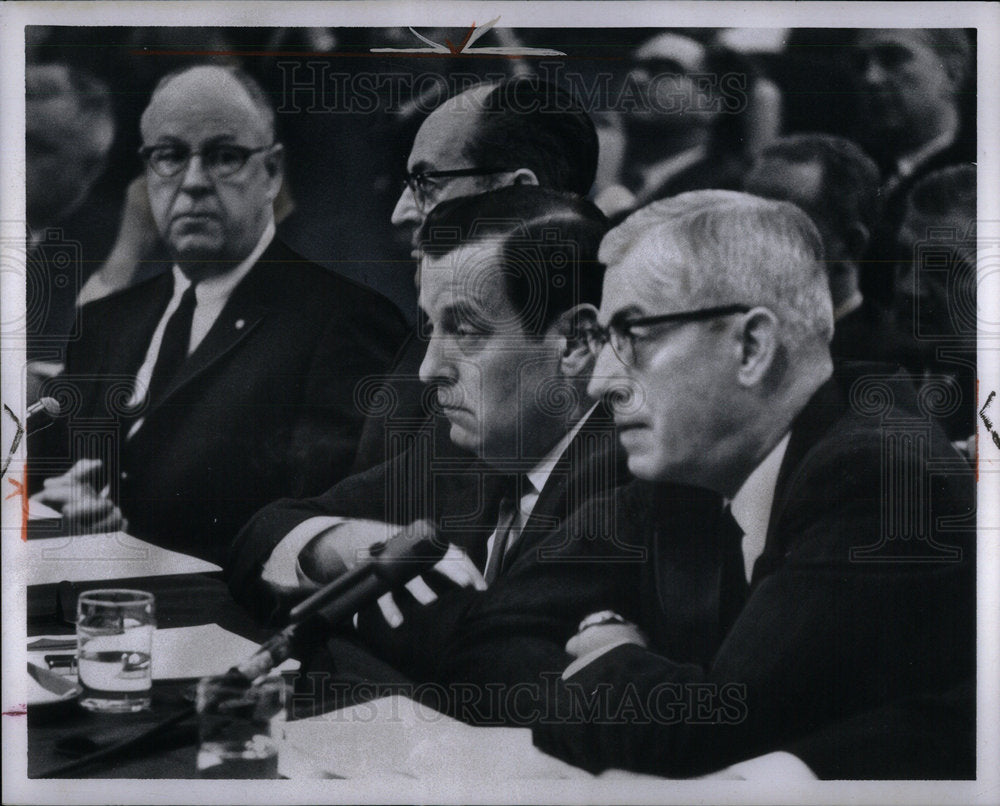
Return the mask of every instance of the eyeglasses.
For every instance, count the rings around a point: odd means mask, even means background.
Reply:
[[[221,143],[208,146],[202,149],[193,150],[184,145],[175,144],[152,146],[144,146],[139,149],[139,154],[153,171],[160,176],[166,178],[174,177],[186,169],[192,156],[200,155],[204,170],[215,179],[224,179],[232,176],[242,169],[252,155],[271,149],[274,144],[257,148],[249,148],[235,144]]]
[[[486,176],[509,172],[517,169],[501,167],[488,167],[486,168],[469,168],[434,171],[420,171],[407,173],[404,179],[404,189],[408,187],[413,195],[415,204],[419,212],[424,213],[434,191],[435,180],[465,177]]]
[[[605,327],[594,325],[585,328],[584,335],[590,350],[596,357],[609,342],[620,361],[626,366],[632,367],[636,364],[635,347],[636,341],[649,334],[635,334],[633,328],[672,323],[690,322],[742,313],[746,313],[752,309],[748,305],[731,304],[688,311],[646,317],[614,319]]]

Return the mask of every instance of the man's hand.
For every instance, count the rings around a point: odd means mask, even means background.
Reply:
[[[436,571],[459,587],[472,587],[478,590],[485,590],[488,586],[479,570],[463,550],[451,544],[443,557],[434,567]],[[397,628],[403,623],[404,617],[390,592],[379,598],[378,603],[384,618],[392,628]],[[420,575],[404,585],[421,605],[429,604],[437,599],[437,595]]]
[[[636,625],[629,623],[610,623],[591,626],[576,634],[567,642],[566,649],[567,653],[577,658],[623,643],[634,643],[644,648],[649,644],[646,638]]]
[[[66,474],[44,480],[44,489],[31,498],[61,512],[65,530],[79,534],[108,532],[127,529],[127,523],[118,507],[107,497],[106,490],[97,490],[103,466],[102,461],[95,459],[79,460]]]
[[[330,582],[370,557],[370,547],[376,543],[385,542],[400,531],[400,526],[378,521],[359,519],[346,520],[319,534],[308,543],[298,555],[297,575],[304,585],[313,587]]]

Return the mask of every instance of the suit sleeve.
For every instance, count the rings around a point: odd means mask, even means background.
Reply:
[[[859,780],[900,779],[943,780],[972,779],[976,777],[976,713],[974,680],[969,680],[945,692],[909,697],[832,725],[796,741],[784,749],[801,759],[822,780],[851,779]]]
[[[576,523],[593,523],[592,511],[606,512],[605,497],[589,504],[558,529],[519,556],[516,562],[486,591],[445,587],[435,602],[421,606],[404,591],[396,597],[404,612],[404,624],[392,630],[374,609],[364,614],[359,625],[369,645],[381,656],[413,678],[435,682],[450,689],[447,706],[455,717],[477,724],[530,725],[542,716],[553,683],[570,660],[563,647],[583,617],[604,608],[632,614],[636,606],[633,600],[642,559],[632,546],[619,546],[577,534]]]
[[[615,648],[559,685],[559,718],[535,726],[534,739],[540,748],[591,771],[619,767],[675,777],[701,774],[780,748],[791,740],[908,694],[945,688],[970,673],[974,662],[974,588],[972,552],[967,545],[959,561],[920,562],[917,541],[896,541],[897,555],[867,558],[851,550],[878,545],[883,534],[879,445],[854,447],[850,435],[843,435],[834,451],[800,466],[801,472],[789,482],[788,505],[778,516],[780,532],[795,537],[778,553],[758,560],[773,566],[753,587],[749,600],[709,664],[689,663],[631,645]],[[969,507],[969,490],[955,490],[968,479],[947,475],[938,517]]]
[[[389,366],[405,336],[405,327],[397,311],[386,301],[370,294],[344,303],[330,318],[321,336],[317,339],[310,361],[303,374],[301,400],[290,437],[288,472],[293,480],[289,488],[296,497],[315,496],[327,488],[331,481],[346,478],[353,463],[367,413],[362,384],[367,378],[383,374]]]

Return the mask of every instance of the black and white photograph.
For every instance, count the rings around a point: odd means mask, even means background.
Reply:
[[[173,2],[9,2],[0,7],[0,358],[2,362],[3,796],[4,803],[1000,803],[1000,771],[1000,6],[991,3],[465,2]]]

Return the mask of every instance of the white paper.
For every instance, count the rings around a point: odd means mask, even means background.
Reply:
[[[290,722],[284,726],[285,736],[279,755],[279,772],[287,777],[404,778],[442,781],[467,779],[472,775],[485,786],[509,786],[512,779],[531,780],[590,779],[590,774],[545,754],[533,746],[529,728],[471,727],[403,696],[389,696],[307,719]]]
[[[11,544],[4,549],[17,556],[17,566],[23,570],[26,584],[49,584],[67,580],[82,582],[110,579],[217,572],[220,567],[207,561],[156,546],[121,532],[36,539]]]

